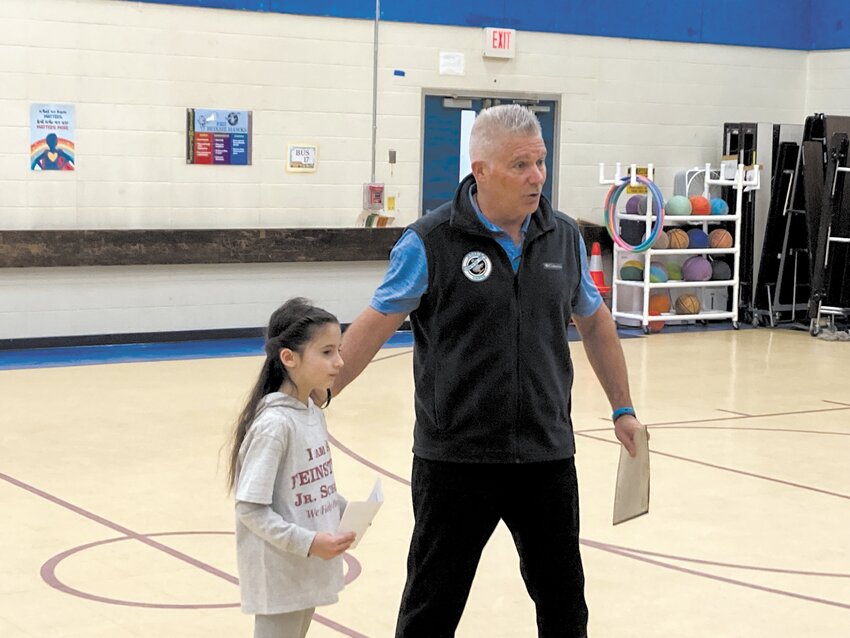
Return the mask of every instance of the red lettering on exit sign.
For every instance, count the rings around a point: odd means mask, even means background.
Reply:
[[[515,57],[516,43],[516,32],[514,29],[492,28],[484,28],[484,49],[483,56],[488,57],[511,58]]]
[[[493,32],[492,43],[493,48],[498,49],[510,49],[511,34],[512,35],[510,31],[501,31],[497,30]]]

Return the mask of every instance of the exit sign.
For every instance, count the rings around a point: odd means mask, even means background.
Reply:
[[[514,58],[516,51],[516,30],[512,29],[492,28],[484,28],[484,57]]]

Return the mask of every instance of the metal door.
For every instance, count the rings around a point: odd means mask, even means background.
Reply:
[[[534,110],[541,124],[543,136],[548,152],[546,161],[547,179],[542,192],[552,202],[553,185],[556,179],[553,167],[557,165],[555,158],[557,151],[555,129],[557,101],[516,97],[457,97],[442,95],[424,95],[424,102],[421,206],[420,214],[426,213],[452,198],[459,182],[465,175],[460,174],[466,146],[469,126],[475,115],[485,108],[506,103],[522,103]]]

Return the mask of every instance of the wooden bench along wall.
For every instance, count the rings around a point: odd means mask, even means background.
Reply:
[[[154,230],[44,230],[0,231],[0,268],[201,264],[352,261],[385,261],[404,228],[387,228],[325,228]],[[581,223],[582,231],[589,246],[593,241],[601,241],[604,249],[610,249],[611,242],[602,227]]]

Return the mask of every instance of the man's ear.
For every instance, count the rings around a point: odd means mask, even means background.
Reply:
[[[486,179],[487,175],[487,164],[482,160],[476,160],[471,163],[472,173],[476,180],[476,183]]]
[[[287,368],[291,368],[295,366],[298,362],[298,354],[291,350],[287,348],[283,348],[279,353],[279,357],[282,364]]]

